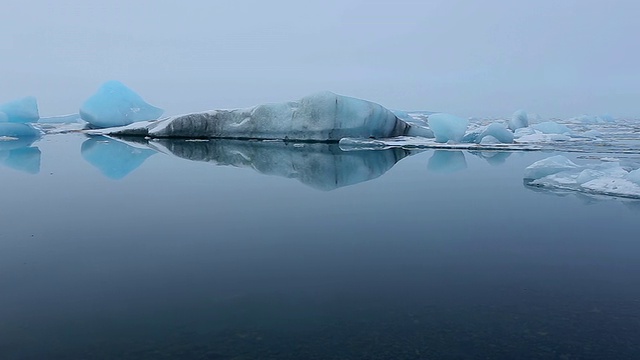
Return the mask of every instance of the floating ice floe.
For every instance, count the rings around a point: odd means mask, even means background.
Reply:
[[[294,101],[282,103],[260,105],[247,109],[217,110],[171,117],[154,122],[150,122],[92,132],[100,134],[147,136],[155,138],[221,138],[244,139],[272,139],[314,141],[337,141],[345,137],[372,138],[383,138],[404,135],[408,132],[411,126],[380,105],[368,101],[339,95],[329,92],[322,92]]]
[[[607,162],[598,164],[578,165],[561,155],[557,155],[537,162],[526,168],[524,176],[526,185],[559,190],[570,190],[592,194],[633,198],[640,198],[640,191],[639,170],[635,169],[630,171],[616,162]]]
[[[80,114],[81,118],[93,126],[102,128],[128,125],[137,122],[157,119],[162,115],[163,110],[147,103],[135,92],[120,82],[116,81],[110,81],[103,84],[96,93],[84,102],[80,109]]]
[[[428,117],[428,123],[430,128],[433,132],[435,137],[435,141],[441,143],[454,142],[459,143],[463,138],[470,122],[466,119],[449,114],[441,113],[436,114],[433,114]]]
[[[554,121],[547,121],[537,124],[533,124],[533,128],[545,134],[570,134],[572,131],[566,125],[560,124]]]
[[[37,102],[35,97],[30,96],[21,99],[8,102],[0,105],[0,122],[25,123],[36,122],[39,118]]]
[[[508,128],[514,131],[521,128],[525,128],[529,126],[528,116],[526,112],[523,110],[519,110],[514,113],[509,121]]]

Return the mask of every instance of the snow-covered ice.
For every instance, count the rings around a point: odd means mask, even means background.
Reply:
[[[138,135],[162,138],[225,138],[248,139],[275,139],[313,141],[337,141],[345,137],[370,138],[383,138],[404,135],[410,126],[391,112],[380,105],[364,100],[339,95],[329,92],[322,92],[294,101],[282,103],[260,105],[247,109],[219,110],[169,117],[153,123],[135,124],[121,128],[105,129],[102,133],[114,135]]]
[[[527,185],[560,190],[569,190],[593,194],[634,198],[640,198],[640,185],[637,181],[637,169],[630,171],[616,162],[606,162],[595,164],[577,165],[561,154],[538,161],[526,168],[524,176]]]
[[[428,123],[431,130],[433,131],[436,141],[440,143],[446,143],[450,141],[455,142],[460,142],[464,136],[470,121],[450,114],[440,113],[436,114],[433,114],[428,117]]]
[[[555,155],[536,162],[529,166],[525,169],[524,178],[535,180],[563,171],[577,169],[579,166],[564,156],[562,155]]]
[[[89,123],[93,126],[102,128],[128,125],[139,121],[152,120],[158,119],[162,115],[163,110],[147,103],[135,92],[120,82],[116,81],[110,81],[103,84],[96,93],[84,102],[80,109],[80,114],[81,118]]]
[[[36,98],[31,96],[8,102],[0,105],[0,121],[4,121],[16,123],[23,123],[36,122],[39,118],[39,113]]]
[[[547,121],[537,124],[533,124],[533,128],[545,134],[564,134],[571,133],[571,129],[569,129],[566,125],[560,124],[554,121]]]

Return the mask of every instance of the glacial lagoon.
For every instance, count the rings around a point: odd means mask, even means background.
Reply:
[[[575,143],[537,151],[462,150],[396,147],[372,149],[345,148],[337,144],[217,140],[199,141],[159,139],[91,137],[76,133],[50,134],[37,140],[0,142],[1,211],[0,258],[0,359],[423,359],[634,358],[640,351],[640,278],[640,200],[529,186],[523,179],[524,168],[537,161],[559,153],[579,164],[616,160],[634,163],[639,160],[636,139],[613,132],[608,145],[577,149]]]

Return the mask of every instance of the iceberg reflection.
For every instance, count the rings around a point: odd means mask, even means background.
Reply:
[[[83,158],[88,162],[97,168],[107,177],[113,179],[122,179],[138,167],[148,158],[157,152],[148,148],[136,147],[120,141],[102,136],[88,138],[81,146],[81,153]]]
[[[297,143],[212,139],[207,141],[194,141],[174,139],[159,139],[149,143],[152,147],[157,147],[163,151],[188,160],[208,162],[218,165],[226,165],[251,168],[261,173],[295,179],[313,188],[326,191],[371,180],[384,174],[400,160],[411,153],[407,150],[395,149],[372,151],[342,151],[337,144],[319,143]]]
[[[466,159],[464,154],[462,151],[436,150],[433,154],[429,160],[427,165],[427,169],[433,172],[450,173],[466,169],[467,167]]]
[[[28,136],[26,137],[19,137],[0,141],[0,162],[6,166],[16,170],[31,174],[36,174],[40,172],[41,152],[38,147],[32,145],[35,141],[39,139],[39,136]],[[24,124],[15,124],[19,126]]]

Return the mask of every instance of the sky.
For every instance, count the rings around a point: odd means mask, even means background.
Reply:
[[[72,113],[107,80],[119,80],[138,92],[145,100],[166,110],[168,115],[213,109],[244,107],[267,102],[289,101],[323,90],[374,101],[392,109],[441,111],[463,116],[509,116],[518,108],[547,117],[569,117],[584,114],[609,114],[619,117],[640,117],[640,0],[599,1],[592,0],[482,1],[429,0],[417,1],[355,1],[343,0],[281,1],[227,0],[213,1],[92,1],[7,0],[0,11],[0,103],[31,95],[36,96],[43,117]]]

